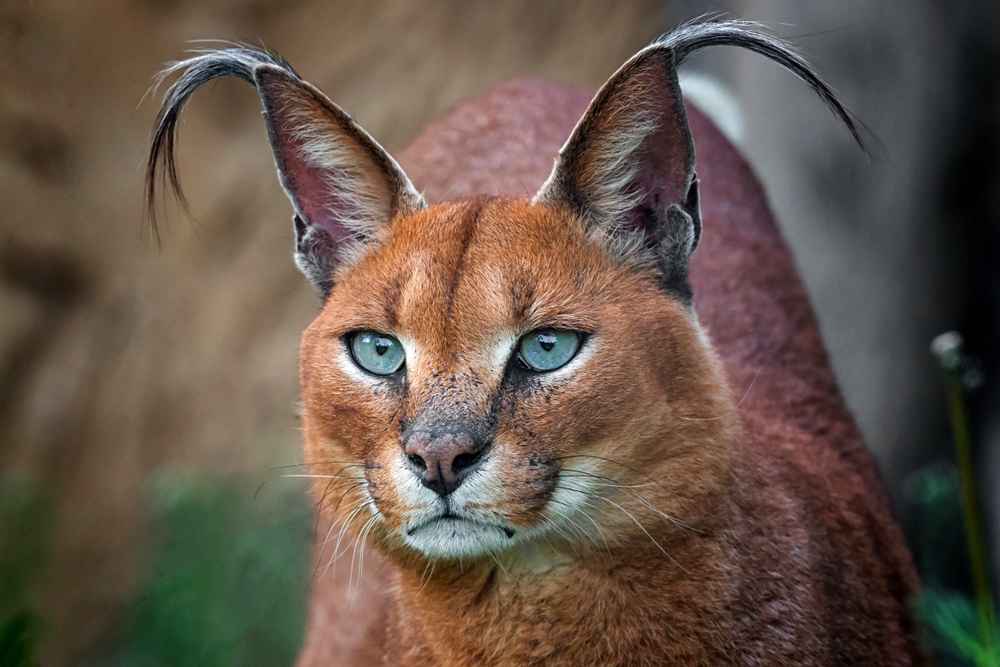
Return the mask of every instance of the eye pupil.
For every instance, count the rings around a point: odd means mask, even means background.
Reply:
[[[577,332],[566,330],[544,329],[535,331],[522,338],[518,346],[518,357],[523,366],[535,372],[545,372],[555,370],[567,364],[576,354],[580,347],[581,337]]]
[[[352,359],[356,365],[373,374],[386,376],[394,374],[402,368],[405,362],[405,353],[399,341],[391,336],[369,331],[361,331],[353,334],[347,339]]]
[[[539,345],[545,352],[551,352],[555,347],[558,340],[554,335],[546,333],[542,333],[537,335],[537,338]]]

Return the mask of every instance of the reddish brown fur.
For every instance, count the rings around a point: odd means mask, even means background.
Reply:
[[[684,308],[649,277],[609,260],[568,211],[530,205],[523,199],[546,177],[553,157],[590,99],[583,92],[542,84],[518,82],[458,108],[416,140],[400,161],[431,201],[458,200],[394,221],[385,242],[342,275],[319,316],[302,337],[301,374],[307,459],[316,474],[345,475],[344,462],[369,461],[368,481],[385,519],[373,533],[363,578],[348,592],[349,566],[343,559],[323,574],[333,543],[319,544],[320,565],[302,665],[430,664],[913,664],[920,660],[907,607],[918,581],[869,455],[836,387],[806,294],[755,177],[737,152],[696,109],[688,113],[698,152],[705,233],[691,266],[696,308],[718,354],[705,347]],[[594,332],[598,351],[565,388],[501,400],[497,440],[504,442],[504,500],[495,508],[516,525],[530,525],[542,509],[527,458],[593,454],[615,459],[599,471],[623,482],[655,483],[611,496],[650,532],[647,536],[626,514],[604,506],[599,523],[608,542],[554,539],[538,553],[425,567],[424,561],[398,544],[399,499],[383,471],[388,458],[400,455],[399,423],[426,409],[460,409],[478,415],[496,382],[461,353],[476,350],[495,327],[555,323]],[[341,334],[360,327],[404,332],[422,345],[421,361],[408,367],[406,396],[372,392],[346,379],[333,360]],[[324,520],[345,517],[360,499],[356,489],[335,478],[316,483]],[[649,510],[649,506],[685,522],[682,527]],[[544,293],[546,307],[522,312]]]

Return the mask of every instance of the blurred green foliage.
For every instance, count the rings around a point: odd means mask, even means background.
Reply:
[[[962,509],[960,499],[958,472],[954,465],[947,463],[937,463],[918,470],[908,477],[904,490],[906,500],[910,545],[916,559],[924,588],[945,588],[955,585],[954,576],[956,571],[964,571],[968,568],[962,533]]]
[[[268,665],[293,665],[302,640],[307,604],[306,594],[311,572],[311,510],[302,487],[270,487],[256,494],[254,484],[246,480],[170,472],[153,478],[147,498],[151,546],[135,599],[124,612],[122,626],[85,661],[88,666],[123,665],[142,667]],[[4,667],[35,667],[41,642],[57,640],[47,635],[32,599],[34,588],[44,571],[53,517],[51,505],[30,481],[5,478],[0,483],[0,664]]]
[[[964,556],[956,561],[952,558],[953,550],[943,549],[942,545],[961,544],[962,510],[958,470],[952,465],[940,464],[918,471],[907,482],[907,498],[913,505],[911,512],[915,514],[914,551],[921,557],[918,563],[924,589],[915,606],[917,616],[924,626],[927,643],[936,655],[938,667],[966,666],[983,667],[1000,667],[1000,627],[992,626],[993,642],[988,643],[983,640],[978,611],[971,598],[953,591],[948,587],[954,568],[968,569]]]
[[[41,623],[32,599],[34,585],[43,571],[48,544],[51,521],[51,506],[29,480],[17,477],[6,477],[0,481],[0,665],[14,667],[38,666],[37,652]]]
[[[984,642],[981,636],[977,609],[971,600],[965,596],[937,589],[929,588],[923,592],[917,604],[917,614],[927,628],[929,641],[932,647],[947,658],[978,667],[1000,667],[1000,651],[996,647],[1000,646],[1000,628],[994,624],[991,629],[993,638],[991,643]]]
[[[919,529],[913,542],[925,588],[915,603],[915,612],[923,625],[927,642],[937,655],[939,665],[972,665],[976,667],[1000,667],[1000,626],[997,621],[988,565],[990,561],[982,523],[971,428],[966,403],[966,393],[980,386],[983,380],[977,362],[963,353],[963,339],[957,332],[945,332],[934,339],[930,348],[943,373],[955,455],[955,464],[933,466],[915,473],[908,484],[907,495],[915,507]],[[970,574],[973,598],[957,593],[947,583],[954,585],[953,576],[956,564],[947,562],[952,550],[946,546],[958,543],[956,528],[960,524],[963,528],[965,549],[958,568]]]
[[[244,665],[292,665],[300,647],[305,621],[307,584],[310,574],[311,512],[302,489],[255,493],[251,484],[172,474],[162,475],[154,481],[151,506],[155,545],[150,570],[132,607],[113,663],[148,667],[194,665],[205,667]]]

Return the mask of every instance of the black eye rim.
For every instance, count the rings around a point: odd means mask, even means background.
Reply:
[[[392,340],[403,349],[402,344],[396,336],[373,329],[359,329],[345,333],[341,339],[353,364],[364,373],[378,379],[392,379],[401,377],[406,368],[406,359],[405,350],[399,367],[390,373],[377,373],[365,367],[358,359],[354,350],[354,341],[359,335],[370,334]]]
[[[575,359],[583,348],[590,335],[586,332],[577,330],[555,327],[546,327],[542,326],[532,330],[519,337],[515,345],[515,357],[517,362],[517,366],[523,371],[533,374],[540,375],[557,371],[563,368]],[[522,345],[528,337],[538,334],[542,332],[567,333],[575,335],[577,339],[577,343],[576,348],[571,356],[562,364],[556,367],[549,369],[539,369],[531,366],[523,356],[521,352]]]

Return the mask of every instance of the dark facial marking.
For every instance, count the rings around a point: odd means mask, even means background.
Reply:
[[[462,223],[462,236],[457,265],[450,279],[446,297],[446,321],[452,322],[455,295],[464,273],[469,253],[479,222],[482,211],[489,200],[485,198],[480,198],[471,203],[470,207]]]

